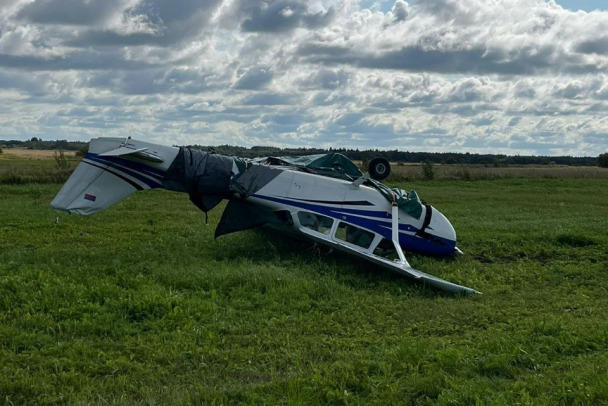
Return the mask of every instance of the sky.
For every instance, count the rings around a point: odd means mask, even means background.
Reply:
[[[391,149],[414,151],[594,156],[608,151],[608,4],[605,0],[411,0],[0,0],[0,139],[88,140],[100,136],[127,137],[169,145],[217,145]]]

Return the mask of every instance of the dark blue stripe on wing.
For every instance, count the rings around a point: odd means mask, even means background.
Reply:
[[[83,160],[84,163],[98,168],[117,177],[122,180],[126,182],[132,186],[137,190],[144,190],[144,188],[140,185],[128,178],[112,169],[99,165],[96,164],[92,162],[85,161]]]
[[[85,158],[101,160],[107,163],[112,163],[117,164],[153,177],[161,181],[164,179],[164,173],[163,171],[145,164],[124,159],[120,157],[110,156],[101,156],[97,154],[87,153],[85,156]]]
[[[128,169],[124,167],[123,163],[129,161],[120,160],[120,165],[101,157],[96,156],[93,154],[87,154],[84,158],[110,167],[114,169],[113,170],[132,177],[142,182],[151,188],[159,188],[163,185],[158,181],[153,180],[141,173],[134,170]]]

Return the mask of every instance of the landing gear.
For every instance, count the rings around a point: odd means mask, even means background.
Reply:
[[[368,170],[371,177],[375,180],[380,181],[384,179],[389,176],[391,170],[390,167],[389,161],[384,158],[378,157],[371,160],[369,164]]]

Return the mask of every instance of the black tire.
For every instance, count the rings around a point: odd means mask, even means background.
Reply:
[[[388,177],[391,170],[390,166],[389,161],[380,157],[378,157],[371,160],[369,164],[368,169],[370,175],[372,179],[380,181]]]

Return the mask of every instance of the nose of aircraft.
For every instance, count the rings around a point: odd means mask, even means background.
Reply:
[[[432,210],[431,220],[427,229],[431,230],[431,232],[437,236],[447,240],[456,241],[456,234],[454,229],[452,225],[446,217],[439,211],[433,207]]]
[[[434,243],[433,249],[437,254],[444,255],[449,255],[455,252],[456,246],[456,234],[452,225],[446,217],[441,212],[430,206],[426,206],[427,210],[430,210],[430,220],[427,226],[423,231],[430,241]]]

